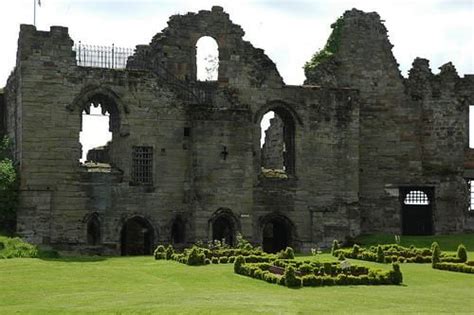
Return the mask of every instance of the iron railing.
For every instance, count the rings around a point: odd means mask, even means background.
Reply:
[[[118,69],[122,69],[126,68],[128,57],[134,54],[134,49],[130,48],[117,47],[113,44],[110,46],[103,46],[82,44],[79,40],[79,43],[72,48],[76,53],[77,66],[103,68]]]

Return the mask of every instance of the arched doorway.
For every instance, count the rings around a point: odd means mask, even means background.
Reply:
[[[433,232],[432,212],[433,196],[433,189],[428,187],[413,187],[409,188],[400,188],[401,203],[402,233],[404,235],[431,235]]]
[[[293,230],[293,226],[291,222],[288,218],[280,215],[268,215],[261,220],[262,236],[262,247],[264,251],[270,253],[274,253],[284,249],[289,246],[292,246],[293,236],[292,238]]]
[[[227,209],[220,209],[213,215],[210,221],[212,230],[212,240],[217,240],[221,241],[224,240],[226,244],[231,245],[235,245],[236,239],[236,233],[239,229],[237,220],[231,211]]]
[[[149,255],[153,252],[154,234],[154,230],[150,223],[145,219],[141,217],[136,216],[127,220],[123,225],[121,233],[121,253],[123,256],[132,255]]]
[[[171,231],[171,240],[173,245],[179,244],[183,244],[185,241],[185,224],[181,216],[177,216],[174,220],[172,224]]]

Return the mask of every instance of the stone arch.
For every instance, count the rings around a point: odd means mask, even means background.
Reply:
[[[222,208],[216,211],[211,217],[208,222],[211,240],[220,240],[225,239],[226,243],[230,245],[236,245],[236,238],[237,234],[240,230],[240,222],[230,209]]]
[[[109,130],[112,132],[116,132],[120,131],[120,127],[123,123],[124,115],[129,112],[128,107],[124,106],[119,96],[111,88],[104,86],[88,85],[82,89],[80,93],[75,98],[71,104],[66,107],[71,111],[77,111],[81,114],[84,109],[87,113],[91,104],[95,105],[102,104],[102,110],[108,112],[110,115],[110,123]]]
[[[186,222],[181,215],[176,215],[172,221],[171,220],[170,237],[171,242],[173,245],[180,244],[184,244],[186,241]]]
[[[284,151],[282,159],[283,161],[283,167],[288,175],[295,175],[296,155],[296,125],[302,125],[302,121],[292,106],[284,102],[278,101],[271,101],[257,111],[254,117],[254,122],[259,127],[255,129],[259,132],[254,136],[260,139],[261,133],[261,127],[260,125],[264,115],[269,112],[273,111],[282,124],[282,147],[284,147]],[[258,169],[263,166],[263,157],[261,152],[259,161],[258,162]]]
[[[141,216],[135,215],[123,221],[120,234],[121,254],[122,256],[135,255],[148,255],[152,254],[155,240],[155,230],[149,220]]]
[[[101,242],[101,224],[99,215],[96,211],[87,215],[86,216],[83,221],[86,225],[86,239],[87,245],[96,246],[100,244]]]
[[[277,213],[273,213],[265,215],[259,218],[259,223],[260,233],[262,237],[262,247],[264,251],[274,253],[284,249],[288,246],[294,247],[297,237],[296,232],[296,228],[292,221],[287,217],[281,214]]]

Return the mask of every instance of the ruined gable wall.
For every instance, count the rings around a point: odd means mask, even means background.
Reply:
[[[211,11],[202,10],[197,13],[190,12],[185,15],[173,15],[168,22],[168,27],[155,35],[149,46],[138,46],[136,53],[129,61],[128,66],[133,68],[138,67],[152,68],[163,77],[170,76],[187,81],[196,81],[196,42],[203,36],[209,36],[215,39],[219,48],[219,59],[218,80],[220,84],[228,84],[233,87],[237,88],[249,86],[264,86],[281,87],[283,83],[274,63],[264,54],[263,50],[254,48],[249,42],[243,40],[244,32],[240,26],[233,24],[228,15],[221,7],[214,6]]]

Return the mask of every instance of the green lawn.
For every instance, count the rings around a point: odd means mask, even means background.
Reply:
[[[254,313],[357,313],[361,314],[374,313],[474,313],[474,275],[435,270],[428,264],[405,264],[401,266],[404,278],[404,286],[351,286],[304,288],[295,290],[234,274],[232,264],[191,267],[171,261],[156,261],[149,257],[115,257],[111,258],[66,258],[54,260],[28,259],[0,259],[0,314],[10,314],[16,312],[45,313],[148,313],[152,314],[175,313],[243,313],[247,314]],[[386,268],[391,266],[357,261],[356,263]],[[328,254],[322,254],[323,259],[332,259]],[[472,250],[469,257],[474,258]]]

